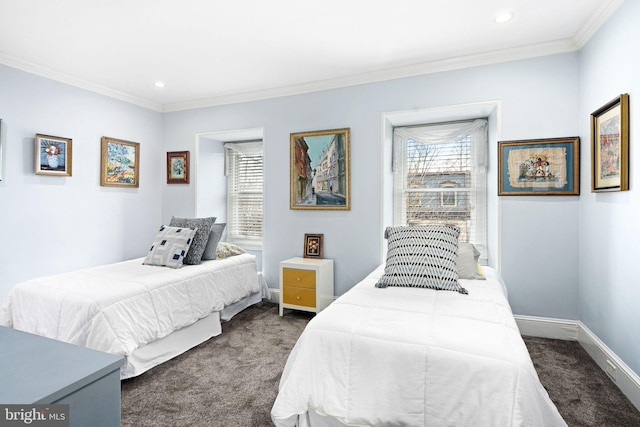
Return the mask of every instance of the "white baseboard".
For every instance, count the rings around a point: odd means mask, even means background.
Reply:
[[[640,410],[640,377],[630,368],[605,344],[591,331],[582,322],[578,322],[578,341],[587,352],[606,373],[638,410]]]
[[[630,368],[590,330],[581,321],[576,321],[526,316],[514,316],[521,335],[574,341],[578,341],[596,363],[609,377],[638,410],[640,410],[640,377]]]
[[[569,320],[547,318],[518,315],[514,316],[521,335],[546,338],[577,341],[578,335],[578,322]]]
[[[279,288],[269,288],[270,295],[269,302],[276,303],[274,304],[279,304],[280,290]]]

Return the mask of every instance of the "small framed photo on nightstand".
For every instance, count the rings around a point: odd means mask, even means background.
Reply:
[[[322,259],[323,234],[305,234],[304,239],[304,258],[309,258]]]

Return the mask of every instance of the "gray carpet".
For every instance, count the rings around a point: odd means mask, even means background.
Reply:
[[[279,318],[277,304],[263,303],[247,309],[223,325],[223,334],[208,341],[184,354],[153,369],[138,377],[122,381],[122,426],[191,426],[252,426],[271,426],[270,411],[278,390],[278,382],[289,352],[312,315],[288,309],[284,318]],[[572,342],[524,337],[542,382],[569,426],[640,426],[640,414],[589,357],[579,344]]]

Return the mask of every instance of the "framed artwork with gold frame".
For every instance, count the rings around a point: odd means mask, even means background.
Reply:
[[[37,134],[35,138],[35,171],[37,175],[46,175],[68,177],[72,176],[72,139],[46,135]]]
[[[101,186],[139,188],[140,157],[140,144],[135,142],[126,141],[108,137],[102,137],[101,142],[102,146],[101,177]]]
[[[351,210],[350,179],[350,128],[341,129],[294,133],[290,134],[290,210]]]
[[[591,158],[592,192],[629,191],[629,94],[622,94],[606,104],[591,114]]]

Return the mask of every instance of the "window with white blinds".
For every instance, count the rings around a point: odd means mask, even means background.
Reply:
[[[263,152],[262,141],[254,141],[250,142],[243,142],[225,143],[225,147],[227,175],[227,240],[231,242],[240,243],[248,247],[260,247],[262,243],[263,227]]]
[[[487,238],[486,227],[487,221],[486,186],[487,164],[487,122],[484,118],[476,120],[394,128],[393,168],[394,174],[394,225],[405,225],[452,224],[460,228],[460,242],[472,242],[481,252],[481,261],[487,262]]]

